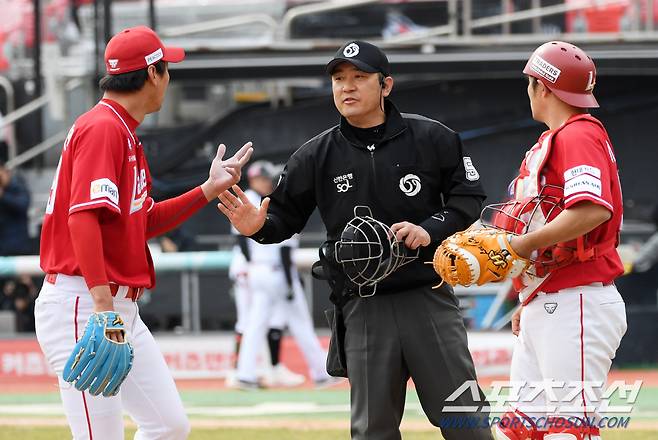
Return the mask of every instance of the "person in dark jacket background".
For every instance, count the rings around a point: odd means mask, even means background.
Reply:
[[[413,379],[423,409],[432,424],[439,427],[447,440],[492,439],[491,432],[486,423],[488,412],[470,413],[455,411],[454,406],[487,406],[482,391],[477,397],[466,391],[453,401],[446,399],[467,382],[474,384],[476,377],[458,301],[448,284],[432,290],[441,281],[426,261],[430,261],[438,244],[454,232],[465,229],[478,218],[485,195],[473,162],[463,148],[458,134],[439,122],[414,114],[401,114],[388,98],[394,85],[386,55],[377,46],[361,41],[351,41],[344,45],[327,65],[327,72],[331,77],[334,103],[341,116],[340,123],[308,141],[290,157],[276,190],[256,208],[237,186],[221,195],[219,207],[240,233],[262,243],[279,242],[302,230],[316,206],[327,229],[328,249],[332,249],[346,225],[353,218],[355,206],[367,205],[375,219],[388,225],[408,249],[419,250],[419,257],[380,281],[373,297],[360,297],[357,289],[347,280],[341,294],[349,301],[340,305],[345,327],[344,347],[347,375],[351,385],[351,431],[353,439],[399,440],[408,379]],[[461,429],[447,426],[458,417],[470,419]]]
[[[31,252],[30,239],[28,233],[28,210],[30,203],[30,194],[25,181],[22,176],[0,165],[0,256],[19,255],[23,255]]]

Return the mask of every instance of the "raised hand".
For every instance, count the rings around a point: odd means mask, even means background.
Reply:
[[[253,152],[252,143],[248,142],[229,159],[224,160],[223,157],[226,151],[226,145],[220,144],[218,148],[217,153],[211,164],[208,179],[201,187],[207,200],[212,200],[235,184],[239,182],[242,168],[249,160]]]
[[[270,199],[266,198],[262,201],[260,207],[255,207],[244,193],[237,185],[233,185],[232,189],[235,194],[228,190],[221,193],[218,197],[221,203],[217,205],[219,210],[226,216],[234,227],[244,236],[251,236],[262,228],[265,222]]]

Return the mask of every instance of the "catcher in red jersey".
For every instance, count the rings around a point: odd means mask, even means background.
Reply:
[[[37,337],[47,360],[58,376],[62,401],[74,439],[124,439],[123,411],[127,411],[138,427],[135,439],[187,439],[190,426],[170,372],[150,332],[141,319],[136,302],[144,288],[153,288],[155,281],[153,262],[145,241],[177,226],[240,179],[241,169],[253,152],[248,142],[231,158],[223,159],[226,148],[221,144],[210,168],[209,177],[203,184],[180,196],[159,202],[150,198],[151,180],[145,154],[135,131],[146,115],[160,110],[169,81],[168,64],[183,61],[184,51],[180,48],[166,47],[151,29],[142,26],[121,31],[110,40],[105,51],[106,76],[99,82],[104,95],[99,103],[76,120],[65,141],[47,205],[41,237],[41,267],[47,275],[35,307]]]
[[[597,81],[594,61],[582,50],[567,42],[551,41],[534,50],[523,72],[529,78],[527,91],[534,119],[549,127],[526,154],[517,177],[510,186],[512,201],[493,208],[496,213],[494,225],[512,232],[511,246],[514,253],[529,261],[529,267],[515,282],[522,305],[513,317],[512,328],[517,338],[512,361],[511,381],[525,384],[520,390],[518,401],[506,416],[517,423],[502,423],[495,428],[498,439],[517,440],[543,438],[547,440],[600,440],[598,424],[603,386],[593,387],[593,392],[582,392],[570,400],[574,390],[586,383],[604,384],[617,349],[626,330],[625,304],[613,281],[624,272],[623,265],[616,250],[622,218],[622,195],[613,146],[602,123],[587,113],[587,109],[599,106],[592,92]],[[551,393],[538,393],[530,384],[555,383]]]

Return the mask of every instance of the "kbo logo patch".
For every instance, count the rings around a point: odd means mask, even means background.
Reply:
[[[359,54],[360,49],[357,43],[352,43],[345,47],[343,54],[344,56],[350,58],[355,56]]]
[[[408,174],[400,179],[399,183],[399,187],[402,192],[406,195],[411,197],[417,195],[420,191],[422,186],[420,179],[417,175],[413,174]]]

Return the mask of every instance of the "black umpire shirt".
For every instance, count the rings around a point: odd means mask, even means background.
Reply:
[[[388,225],[405,221],[421,226],[430,234],[432,245],[422,248],[418,259],[402,267],[378,284],[377,292],[395,291],[436,284],[440,281],[429,262],[437,245],[452,233],[465,229],[478,218],[485,193],[479,181],[479,175],[470,158],[464,150],[458,134],[439,122],[416,114],[401,114],[390,101],[386,100],[386,121],[384,126],[377,126],[369,136],[349,124],[345,118],[341,118],[340,124],[329,129],[308,141],[291,156],[277,187],[272,194],[266,222],[251,238],[261,243],[274,243],[282,241],[302,230],[316,206],[327,229],[327,240],[338,241],[346,223],[354,217],[354,206],[365,205],[370,207],[374,218]]]

